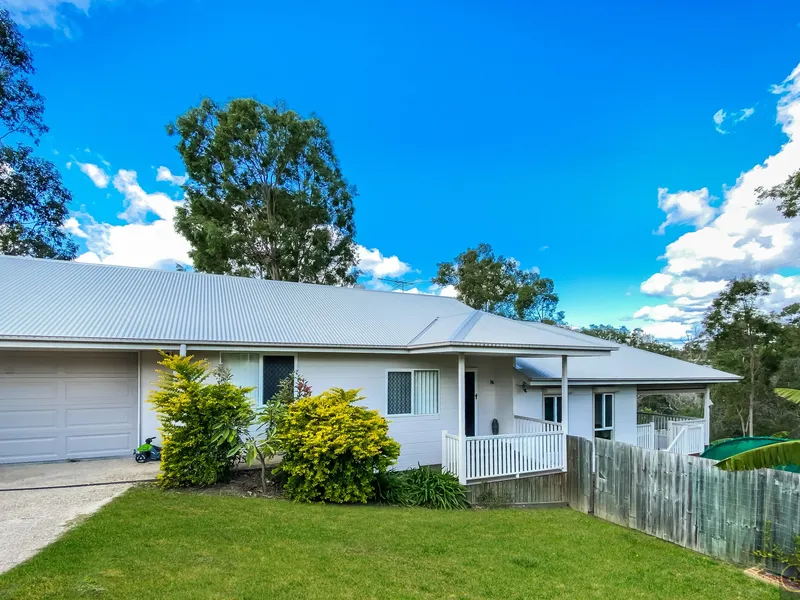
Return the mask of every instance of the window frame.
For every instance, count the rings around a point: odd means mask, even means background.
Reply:
[[[542,394],[542,420],[549,423],[561,424],[563,420],[563,403],[561,394]],[[548,398],[553,398],[555,403],[553,411],[556,417],[556,421],[550,421],[546,419],[546,404]]]
[[[391,368],[386,370],[385,379],[385,414],[389,417],[434,417],[441,415],[441,373],[439,368]],[[389,373],[396,373],[399,372],[407,372],[411,373],[411,413],[389,413]],[[420,371],[437,372],[436,392],[437,396],[437,411],[430,413],[416,413],[415,382],[415,372]]]
[[[616,410],[616,396],[615,392],[595,392],[592,399],[593,415],[593,430],[596,438],[598,432],[607,431],[611,431],[611,436],[609,439],[613,440],[615,436]],[[602,427],[597,427],[596,412],[596,398],[598,395],[602,396],[602,410],[601,419]],[[606,409],[605,402],[609,396],[611,399],[611,426],[605,425]]]

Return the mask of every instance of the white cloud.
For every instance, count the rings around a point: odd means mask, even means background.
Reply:
[[[180,204],[163,193],[146,193],[137,181],[137,175],[136,171],[120,169],[116,174],[113,181],[115,189],[124,195],[126,209],[117,216],[122,219],[132,223],[141,220],[149,213],[153,213],[164,220],[173,218],[176,206]]]
[[[438,295],[443,296],[455,298],[457,297],[457,291],[453,285],[446,285],[438,290]]]
[[[723,109],[719,109],[713,116],[713,120],[715,124],[715,128],[720,134],[725,134],[726,132],[722,130],[722,125],[726,117],[726,113]]]
[[[745,274],[761,275],[771,284],[773,291],[765,306],[776,310],[790,302],[800,300],[800,276],[781,276],[779,271],[800,266],[800,219],[786,219],[777,211],[774,202],[757,203],[758,187],[768,188],[781,183],[800,166],[800,64],[788,78],[771,90],[780,96],[777,103],[777,120],[788,139],[778,152],[739,176],[735,184],[725,190],[723,202],[717,211],[709,207],[708,188],[671,195],[665,190],[659,189],[659,206],[670,205],[663,228],[674,222],[692,223],[696,229],[681,236],[667,246],[663,258],[667,265],[642,283],[640,289],[644,294],[672,299],[669,303],[641,309],[634,315],[646,323],[645,330],[667,339],[680,339],[673,335],[681,328],[697,322],[705,309],[731,278]],[[753,109],[744,109],[730,115],[721,110],[715,117],[715,123],[740,122],[753,114]],[[680,310],[681,314],[669,315],[672,309]],[[677,199],[682,194],[692,195]]]
[[[730,128],[745,120],[754,114],[755,110],[754,106],[729,113],[720,108],[712,117],[715,124],[715,130],[719,133],[724,135],[730,133]]]
[[[652,335],[661,340],[675,342],[685,340],[693,329],[691,325],[679,322],[656,322],[643,325],[642,330],[646,333]]]
[[[61,228],[66,232],[74,236],[81,238],[87,238],[88,236],[81,228],[80,224],[74,216],[67,218]]]
[[[376,248],[369,249],[363,246],[357,245],[358,268],[366,274],[370,275],[374,278],[384,278],[399,277],[411,271],[411,266],[401,260],[396,256],[385,256]]]
[[[180,176],[172,174],[169,168],[162,166],[157,167],[157,172],[156,181],[165,181],[177,186],[180,186],[184,184],[188,178],[187,175]]]
[[[66,23],[66,12],[76,10],[88,15],[89,9],[94,0],[2,0],[3,7],[8,9],[12,17],[17,23],[26,28],[35,27],[48,27],[61,30],[69,37],[70,30]]]
[[[668,225],[683,223],[690,223],[697,227],[702,227],[711,221],[715,215],[715,209],[710,206],[711,196],[707,188],[693,191],[680,191],[676,193],[669,193],[668,188],[658,188],[658,207],[666,213],[666,220],[659,226],[658,233],[662,235]]]
[[[686,313],[679,308],[668,304],[661,304],[654,306],[647,306],[643,307],[634,313],[633,318],[636,319],[645,319],[659,322],[664,321],[668,321],[679,317],[683,317]]]
[[[110,179],[109,175],[100,167],[98,165],[90,163],[83,163],[76,161],[73,163],[76,164],[81,171],[90,178],[95,185],[99,188],[105,188],[109,185]],[[71,167],[72,163],[68,163],[68,167]]]
[[[191,265],[189,254],[190,245],[174,228],[175,209],[184,201],[174,200],[162,193],[148,193],[138,184],[136,171],[119,170],[113,180],[114,188],[123,195],[124,210],[118,216],[126,223],[119,225],[98,222],[88,213],[76,213],[63,226],[84,234],[87,251],[77,257],[78,261],[142,267],[156,267],[171,266],[176,263]]]

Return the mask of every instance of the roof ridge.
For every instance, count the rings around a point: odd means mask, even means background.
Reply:
[[[439,320],[439,316],[437,316],[427,325],[408,342],[407,345],[410,346],[419,338],[426,332]]]
[[[301,282],[267,279],[222,273],[209,273],[198,271],[183,271],[163,269],[155,267],[147,267],[67,260],[11,255],[0,255],[0,260],[8,259],[25,260],[37,263],[54,264],[61,266],[69,265],[84,268],[95,268],[114,269],[165,274],[166,276],[222,278],[234,280],[268,282],[275,285],[302,286],[310,286],[360,292],[391,294],[399,294],[406,296],[421,298],[432,298],[440,300],[452,301],[463,304],[459,299],[435,294],[417,293],[405,293],[392,290],[381,290],[308,282]]]
[[[452,341],[463,341],[469,333],[483,316],[483,311],[476,310],[468,316],[456,331],[449,339]]]
[[[536,329],[545,328],[549,330],[555,330],[560,334],[573,339],[590,341],[601,347],[608,347],[607,344],[619,346],[623,344],[602,338],[593,336],[576,331],[566,326],[553,325],[536,321],[518,321]]]

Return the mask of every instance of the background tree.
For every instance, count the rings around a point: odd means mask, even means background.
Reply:
[[[778,202],[777,209],[785,218],[792,218],[797,216],[800,209],[800,169],[792,174],[781,184],[769,188],[757,187],[758,198],[759,204],[767,200]]]
[[[495,255],[491,245],[482,243],[459,254],[454,261],[439,263],[437,273],[431,282],[442,286],[453,285],[460,300],[471,307],[515,319],[556,323],[564,323],[564,312],[557,310],[559,298],[552,279],[541,277],[538,272],[522,270],[516,260]]]
[[[635,348],[676,358],[687,359],[680,347],[659,340],[654,336],[645,332],[640,328],[630,330],[624,325],[618,328],[608,325],[592,325],[590,327],[581,329],[581,333],[590,335]],[[688,393],[677,393],[673,394],[642,394],[637,397],[637,411],[663,414],[702,417],[703,411],[702,399],[698,394]]]
[[[660,341],[654,336],[646,333],[640,328],[636,328],[630,331],[625,325],[618,328],[608,325],[598,325],[592,324],[590,327],[581,329],[581,333],[644,350],[676,358],[681,357],[681,352],[680,348],[668,343]]]
[[[7,10],[0,10],[0,231],[0,253],[50,258],[73,259],[78,248],[61,227],[68,214],[68,207],[72,199],[68,190],[63,186],[59,172],[51,162],[33,156],[32,149],[19,142],[13,146],[7,144],[16,136],[24,136],[37,145],[40,136],[48,131],[43,121],[44,101],[42,96],[34,91],[28,77],[34,73],[32,55]]]
[[[269,279],[330,284],[346,284],[355,282],[356,253],[353,197],[356,193],[343,177],[326,128],[316,116],[305,119],[281,106],[271,107],[250,99],[235,99],[223,107],[207,99],[167,126],[167,132],[180,138],[177,147],[184,161],[189,180],[185,186],[187,203],[177,211],[176,228],[191,244],[194,267],[200,271],[251,276]]]
[[[782,330],[775,317],[761,308],[761,304],[770,291],[768,282],[750,277],[732,280],[725,289],[713,301],[704,319],[704,334],[708,340],[709,352],[715,367],[735,372],[744,377],[742,384],[728,384],[719,388],[719,394],[725,401],[724,405],[734,410],[739,418],[743,435],[754,435],[756,405],[772,392],[769,382],[769,372],[777,362],[775,351]]]

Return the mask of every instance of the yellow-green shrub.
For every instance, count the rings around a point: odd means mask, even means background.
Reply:
[[[388,422],[376,411],[353,404],[363,399],[359,394],[360,390],[345,390],[334,388],[319,395],[301,399],[293,403],[279,423],[277,433],[284,455],[278,470],[286,475],[285,492],[292,498],[299,501],[360,502],[365,503],[371,494],[375,474],[383,472],[396,461],[400,450],[400,445],[388,436]]]
[[[223,369],[215,371],[216,382],[208,384],[206,380],[212,375],[208,362],[203,360],[194,361],[192,357],[169,356],[165,354],[159,364],[164,367],[159,373],[158,390],[150,393],[149,401],[155,406],[161,425],[162,439],[161,472],[157,480],[164,487],[201,486],[211,485],[226,479],[230,476],[234,458],[231,454],[233,443],[217,443],[213,441],[215,426],[220,423],[233,423],[249,409],[248,388],[240,388],[230,383],[230,375]]]

